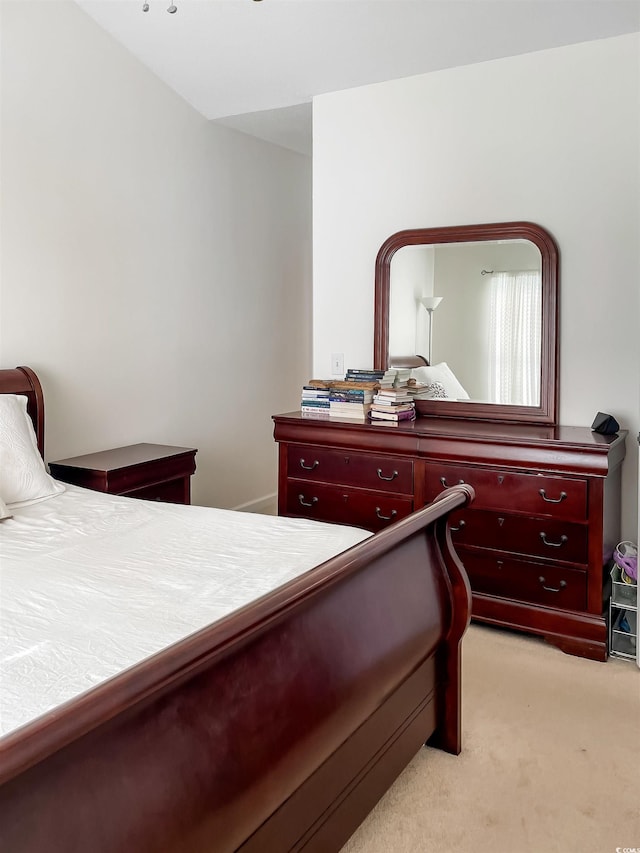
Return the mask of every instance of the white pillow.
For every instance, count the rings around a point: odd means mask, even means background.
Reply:
[[[469,395],[457,379],[445,361],[435,365],[415,368],[412,371],[412,377],[422,384],[431,385],[434,383],[441,383],[444,387],[447,399],[469,399]]]
[[[8,518],[12,518],[12,515],[0,497],[0,521],[4,520]]]
[[[64,486],[53,479],[48,473],[38,450],[36,437],[32,422],[27,410],[27,398],[23,395],[0,394],[0,497],[4,503],[11,507],[24,506],[51,497],[64,491]]]

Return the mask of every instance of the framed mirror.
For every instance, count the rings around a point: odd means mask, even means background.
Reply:
[[[420,415],[527,423],[556,424],[558,391],[558,249],[551,235],[540,226],[529,222],[499,223],[399,231],[387,239],[378,252],[375,269],[374,366],[379,369],[412,361],[412,356],[430,365],[416,369],[416,379],[426,387],[415,404]]]

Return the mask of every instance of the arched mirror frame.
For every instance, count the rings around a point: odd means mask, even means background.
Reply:
[[[389,305],[391,260],[398,250],[406,246],[443,244],[480,241],[511,240],[529,240],[537,246],[541,254],[542,312],[541,347],[541,389],[539,406],[504,405],[491,403],[454,401],[417,401],[416,405],[421,415],[460,418],[498,422],[505,421],[523,423],[556,424],[558,391],[558,249],[552,236],[542,226],[529,222],[508,222],[500,223],[406,230],[395,233],[385,241],[378,252],[375,269],[374,346],[374,368],[387,369],[389,359]]]

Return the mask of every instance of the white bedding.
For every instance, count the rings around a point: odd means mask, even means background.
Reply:
[[[12,509],[13,517],[0,523],[0,734],[5,734],[273,589],[370,535],[354,528],[209,508],[180,506],[115,497],[67,485],[65,492],[33,506]]]

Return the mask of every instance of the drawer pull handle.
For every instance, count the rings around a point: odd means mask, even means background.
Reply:
[[[390,477],[383,476],[382,469],[378,467],[377,474],[380,480],[387,481],[392,481],[399,476],[398,471],[394,470]]]
[[[443,487],[447,488],[450,486],[449,485],[446,480],[446,477],[442,477],[441,476],[440,481]],[[459,479],[458,482],[459,485],[466,483],[463,479]]]
[[[450,529],[451,532],[457,532],[461,530],[465,527],[466,523],[464,520],[461,520],[458,525],[459,526],[451,526]]]
[[[387,516],[383,515],[380,507],[376,507],[375,511],[378,518],[382,520],[392,520],[397,514],[397,510],[391,510],[391,514]]]
[[[311,471],[315,469],[319,465],[319,461],[315,460],[311,465],[307,465],[306,466],[305,461],[302,457],[300,460],[300,467],[305,470]]]
[[[317,503],[318,499],[317,497],[312,497],[310,501],[305,501],[305,497],[303,494],[299,494],[298,497],[299,503],[303,506],[308,507],[312,507]]]
[[[540,495],[544,501],[552,503],[560,503],[568,497],[566,492],[562,491],[560,494],[559,498],[555,499],[547,497],[545,489],[540,489],[539,492]]]
[[[566,581],[561,580],[558,588],[551,587],[545,585],[545,578],[540,575],[539,580],[544,590],[550,592],[557,593],[564,589],[567,585]]]
[[[543,543],[547,546],[557,548],[561,547],[568,541],[568,537],[564,534],[560,536],[560,541],[556,542],[550,541],[546,538],[546,533],[541,531],[540,536]]]

